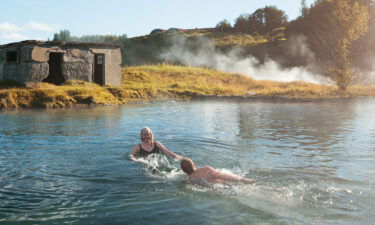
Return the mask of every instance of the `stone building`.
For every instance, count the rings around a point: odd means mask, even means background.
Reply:
[[[28,82],[46,82],[53,83],[58,85],[67,80],[80,80],[97,83],[101,85],[120,85],[122,80],[121,75],[121,54],[120,49],[123,45],[111,44],[91,43],[57,42],[43,41],[28,40],[19,42],[6,44],[0,46],[0,80],[9,80],[23,83]]]

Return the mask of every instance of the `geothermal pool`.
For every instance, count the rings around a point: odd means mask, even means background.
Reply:
[[[193,224],[372,224],[375,218],[375,98],[360,98],[360,99],[305,102],[295,102],[249,101],[245,102],[203,101],[179,102],[173,101],[142,103],[113,107],[74,109],[5,111],[0,113],[0,224]],[[132,162],[127,158],[132,147],[139,142],[139,130],[144,126],[149,126],[154,132],[156,139],[177,154],[192,158],[198,166],[210,165],[223,171],[258,180],[254,185],[238,184],[204,187],[194,186],[182,182],[185,176],[179,168],[178,162],[163,156],[153,157],[142,162]]]

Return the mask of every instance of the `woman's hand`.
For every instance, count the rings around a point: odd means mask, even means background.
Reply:
[[[165,147],[164,146],[164,145],[157,141],[155,141],[156,146],[162,151],[166,154],[175,159],[182,159],[183,157],[176,154],[172,152]]]
[[[174,159],[179,160],[183,159],[183,157],[179,155],[175,154],[175,155]]]
[[[136,160],[134,156],[135,155],[140,151],[140,145],[136,145],[136,147],[135,145],[130,153],[129,158],[129,159],[133,161],[137,161]]]

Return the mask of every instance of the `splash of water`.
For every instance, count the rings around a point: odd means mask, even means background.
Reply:
[[[343,202],[341,195],[352,195],[356,193],[348,188],[335,183],[321,177],[308,177],[295,179],[291,178],[272,178],[271,174],[265,174],[264,177],[257,177],[258,182],[254,184],[230,183],[223,184],[219,183],[202,186],[186,183],[186,190],[195,193],[199,193],[228,197],[237,201],[241,204],[254,210],[258,210],[265,213],[282,217],[291,218],[302,221],[307,219],[313,223],[321,220],[325,216],[330,216],[330,211],[332,208],[332,216],[335,216],[338,208],[354,211],[352,202]],[[153,154],[145,158],[140,158],[135,160],[143,164],[143,169],[148,176],[158,179],[175,182],[181,182],[185,177],[184,173],[170,162],[166,156],[158,154]],[[219,171],[239,176],[243,176],[249,173],[240,170],[239,168],[230,170],[222,168]],[[310,213],[306,214],[307,210]]]
[[[180,181],[182,178],[184,173],[179,169],[170,163],[170,162],[166,156],[161,154],[152,154],[144,158],[139,158],[134,160],[143,164],[143,168],[147,175],[158,179],[165,179],[173,181]]]
[[[188,190],[202,193],[213,194],[237,200],[241,204],[254,210],[258,210],[268,214],[295,219],[299,221],[304,221],[308,220],[312,223],[323,220],[325,216],[327,217],[339,215],[337,209],[341,209],[352,211],[356,210],[354,205],[350,202],[343,201],[341,195],[352,195],[356,193],[348,188],[322,178],[316,177],[307,177],[304,179],[273,179],[267,176],[266,178],[258,177],[259,181],[254,184],[233,184],[228,185],[222,184],[215,184],[208,187],[204,187],[195,185],[189,185]]]

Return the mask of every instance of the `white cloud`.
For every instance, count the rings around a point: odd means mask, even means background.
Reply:
[[[38,22],[33,21],[29,21],[28,25],[27,23],[27,28],[29,29],[43,31],[52,32],[54,30],[50,25]]]
[[[45,40],[48,38],[40,38],[40,36],[48,35],[51,36],[51,33],[58,28],[58,25],[54,25],[38,22],[31,20],[29,20],[29,22],[25,24],[21,25],[12,24],[12,23],[6,21],[2,22],[0,20],[0,38],[1,38],[0,42],[13,42],[25,40]]]
[[[2,35],[2,38],[9,40],[17,41],[22,40],[33,39],[25,35],[18,33],[14,32],[12,33],[7,33]]]
[[[19,32],[23,30],[22,28],[18,26],[7,22],[4,22],[0,24],[0,31],[7,32]]]

